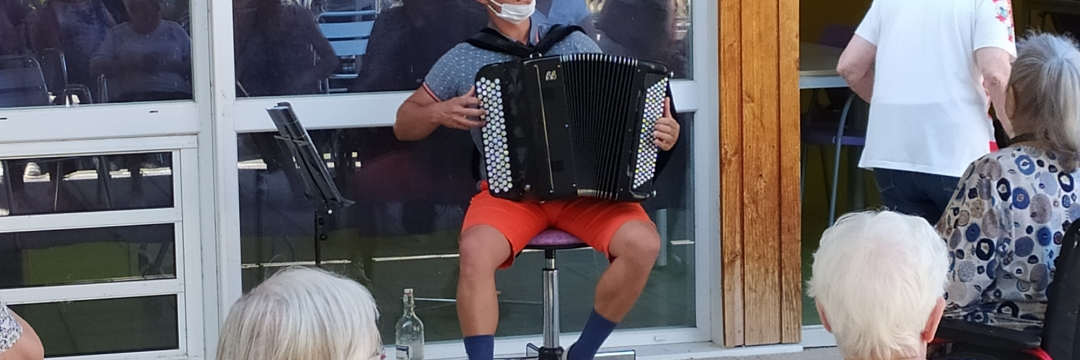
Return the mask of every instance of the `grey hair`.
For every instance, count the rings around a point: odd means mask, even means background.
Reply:
[[[946,245],[924,218],[889,211],[865,211],[845,214],[822,234],[819,247],[813,255],[812,276],[807,283],[807,291],[825,315],[844,359],[881,360],[918,357],[923,347],[920,337],[938,301],[944,295],[949,263]]]
[[[237,301],[231,309],[222,327],[217,350],[217,360],[362,360],[377,359],[383,349],[377,324],[378,314],[374,300],[369,291],[357,282],[317,269],[293,267],[278,272]]]
[[[1010,80],[1010,88],[1014,97],[1015,111],[1011,114],[1017,134],[1032,133],[1037,140],[1059,156],[1059,163],[1063,172],[1073,172],[1080,164],[1080,54],[1074,41],[1065,36],[1043,33],[1030,33],[1017,44],[1017,59],[1013,65]]]

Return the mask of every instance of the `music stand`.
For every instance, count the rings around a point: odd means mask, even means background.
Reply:
[[[305,195],[312,203],[315,209],[315,232],[314,236],[315,258],[315,265],[321,267],[321,241],[328,239],[326,219],[337,211],[355,203],[343,197],[336,186],[322,157],[316,148],[307,132],[299,121],[292,108],[288,102],[279,102],[277,106],[267,109],[270,116],[279,131],[279,135],[274,137],[286,144],[292,155],[293,160],[302,179]]]

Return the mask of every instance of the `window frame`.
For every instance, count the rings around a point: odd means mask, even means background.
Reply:
[[[611,347],[702,342],[722,343],[722,309],[720,280],[719,181],[719,127],[718,20],[719,4],[712,0],[689,0],[690,6],[691,28],[687,35],[691,37],[692,78],[672,80],[672,89],[679,112],[694,113],[694,128],[683,132],[693,140],[692,174],[694,194],[695,290],[696,323],[694,327],[634,329],[615,332],[604,345]],[[282,101],[289,101],[308,130],[350,127],[391,126],[398,106],[410,95],[411,91],[236,99],[234,89],[219,89],[214,112],[219,117],[215,127],[220,134],[215,143],[218,148],[216,169],[219,187],[218,206],[220,232],[223,239],[240,239],[236,134],[277,130],[264,111]],[[219,242],[218,252],[223,255],[220,272],[219,314],[226,314],[229,308],[242,294],[240,243],[236,240]],[[232,36],[218,36],[214,40],[215,84],[234,84]],[[520,353],[528,341],[535,342],[538,336],[496,337],[496,353]],[[425,345],[433,358],[452,358],[466,355],[458,342],[436,342]],[[232,17],[216,16],[213,24],[215,28],[232,29]],[[231,3],[213,2],[213,14],[231,14]],[[577,338],[577,333],[562,332],[560,341],[571,343]],[[208,334],[207,343],[217,342]]]

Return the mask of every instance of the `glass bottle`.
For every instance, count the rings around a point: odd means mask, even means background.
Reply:
[[[403,316],[397,321],[395,339],[397,360],[424,360],[424,331],[423,324],[419,318],[415,314],[413,289],[405,288],[403,297],[404,311]]]

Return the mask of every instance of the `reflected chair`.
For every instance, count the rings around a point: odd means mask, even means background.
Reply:
[[[832,224],[836,217],[840,162],[842,147],[860,148],[865,146],[865,134],[859,131],[850,120],[853,106],[862,102],[852,90],[846,88],[812,90],[809,110],[802,116],[800,131],[803,144],[820,147],[823,171],[826,175],[826,182],[828,183],[827,194],[829,201],[828,224]],[[844,48],[854,35],[854,28],[845,25],[833,24],[828,26],[818,41],[819,44],[838,48]],[[825,147],[834,146],[832,174],[829,178],[825,163]],[[855,181],[855,186],[848,186],[855,192],[862,192],[861,174],[848,174]],[[801,155],[802,173],[806,175],[807,146],[803,146]],[[818,100],[823,95],[828,99],[830,104],[826,106],[819,104]],[[855,157],[858,152],[852,152],[851,157]],[[804,185],[800,183],[800,193]]]
[[[40,64],[34,57],[28,55],[0,56],[0,108],[7,107],[45,106],[50,105],[49,92]]]
[[[68,82],[67,67],[65,56],[61,50],[53,48],[47,48],[40,53],[38,58],[40,62],[43,75],[45,79],[47,88],[53,98],[52,103],[55,105],[71,105],[77,103],[93,103],[92,93],[86,85],[82,84],[72,84]],[[78,97],[78,102],[73,101],[76,94]]]
[[[550,360],[562,360],[564,350],[559,343],[560,330],[559,321],[559,299],[557,269],[555,261],[556,250],[574,249],[588,247],[581,240],[566,232],[549,228],[531,239],[525,249],[543,250],[545,255],[545,264],[543,268],[543,346],[528,344],[525,359]],[[622,350],[624,351],[601,352],[596,355],[596,359],[619,360],[635,360],[636,352],[632,350]]]
[[[366,53],[368,43],[378,12],[371,10],[357,11],[327,12],[320,14],[317,18],[318,25],[323,35],[330,43],[339,60],[339,66],[329,80],[330,85],[328,87],[330,92],[347,92],[349,86],[358,76],[362,62],[362,58]],[[342,86],[333,86],[338,83],[346,84]]]
[[[1080,221],[1075,221],[1069,226],[1062,240],[1060,252],[1055,261],[1054,276],[1047,291],[1048,302],[1043,329],[1041,333],[1019,331],[956,319],[942,319],[934,342],[952,344],[958,350],[945,356],[933,358],[939,360],[958,360],[962,359],[985,360],[1012,359],[1059,360],[1080,358],[1080,315],[1080,225]]]

